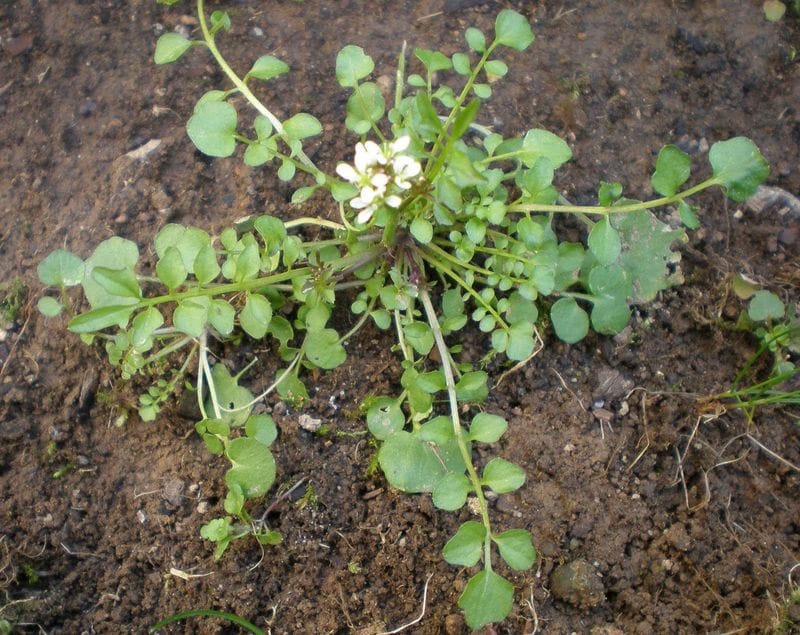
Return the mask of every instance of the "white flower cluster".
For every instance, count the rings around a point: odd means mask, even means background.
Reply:
[[[355,150],[354,165],[339,163],[336,169],[337,174],[344,179],[356,185],[359,189],[359,194],[350,201],[351,207],[359,211],[356,222],[363,224],[369,222],[376,210],[383,204],[393,208],[399,208],[403,201],[402,193],[410,189],[414,181],[420,177],[421,165],[415,158],[403,153],[410,146],[410,137],[405,135],[381,146],[372,141],[356,144]]]

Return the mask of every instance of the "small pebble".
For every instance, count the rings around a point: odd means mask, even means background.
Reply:
[[[300,427],[305,430],[313,433],[318,431],[321,427],[322,423],[321,419],[314,418],[309,415],[304,413],[299,416],[298,421]]]

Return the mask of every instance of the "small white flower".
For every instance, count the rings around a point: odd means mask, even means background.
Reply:
[[[406,190],[411,188],[411,184],[409,180],[417,177],[421,172],[421,167],[420,163],[411,157],[404,154],[393,159],[392,164],[394,172],[394,182],[401,189]]]

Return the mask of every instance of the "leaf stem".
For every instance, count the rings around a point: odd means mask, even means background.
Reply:
[[[460,424],[459,409],[453,370],[450,359],[450,354],[444,339],[436,313],[425,285],[421,284],[419,288],[419,298],[423,306],[428,323],[432,330],[441,361],[441,365],[447,390],[454,435],[464,462],[471,485],[476,495],[479,505],[481,518],[486,531],[484,542],[484,563],[487,571],[491,571],[491,525],[488,513],[488,506],[483,491],[481,481],[474,466],[461,423]]]
[[[508,207],[508,212],[543,212],[596,214],[605,215],[621,213],[629,213],[668,205],[679,202],[690,196],[720,183],[716,177],[712,177],[694,186],[676,194],[647,201],[614,206],[553,205],[516,203]]]
[[[198,18],[206,45],[219,66],[238,90],[257,111],[267,119],[286,144],[291,147],[290,139],[281,122],[252,92],[247,85],[233,70],[224,58],[216,45],[215,38],[208,28],[204,10],[204,0],[197,0],[197,8]],[[296,154],[299,160],[306,166],[312,174],[327,177],[300,148]]]

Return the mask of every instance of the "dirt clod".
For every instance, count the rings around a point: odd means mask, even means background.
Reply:
[[[551,591],[556,598],[582,609],[594,608],[605,600],[605,591],[602,582],[593,566],[584,560],[576,560],[569,563],[561,565],[555,569],[551,576]]]

